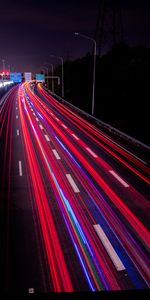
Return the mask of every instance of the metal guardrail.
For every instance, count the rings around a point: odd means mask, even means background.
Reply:
[[[81,113],[79,114],[83,116],[87,119],[93,121],[98,125],[107,130],[113,134],[116,135],[130,143],[131,143],[135,146],[142,148],[149,152],[150,150],[150,146],[149,146],[134,138],[119,130],[109,124],[106,123],[94,117],[81,109],[80,109],[72,104],[68,102],[56,94],[49,90],[45,87],[44,87],[46,91],[50,93],[52,95],[57,99],[66,105],[70,107],[76,112]]]

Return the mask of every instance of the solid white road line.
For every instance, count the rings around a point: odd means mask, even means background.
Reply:
[[[22,163],[23,162],[19,161],[19,175],[22,176]]]
[[[93,225],[96,232],[100,239],[108,254],[117,270],[117,271],[121,271],[125,270],[125,266],[124,266],[115,250],[111,244],[103,230],[99,224],[95,224],[97,225]]]
[[[17,129],[17,134],[19,137],[19,129]]]
[[[18,119],[18,115],[16,115],[16,119]]]
[[[58,153],[55,149],[52,149],[53,152],[57,160],[58,158],[58,160],[61,159]]]
[[[49,141],[50,141],[50,137],[49,139],[48,135],[45,135],[46,140]]]
[[[117,173],[112,170],[108,171],[121,183],[124,187],[129,187],[129,186]]]
[[[79,193],[80,191],[77,186],[72,177],[70,174],[66,174],[66,176],[75,193]]]
[[[79,138],[74,134],[71,135],[77,140],[79,140]]]
[[[44,129],[42,125],[40,123],[39,127],[42,129]]]
[[[99,157],[91,150],[91,149],[87,147],[86,150],[95,158]]]

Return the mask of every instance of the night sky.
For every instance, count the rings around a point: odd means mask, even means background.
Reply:
[[[55,64],[59,64],[59,60],[50,58],[50,54],[72,59],[83,56],[89,51],[91,51],[91,42],[87,40],[75,36],[73,33],[77,31],[84,34],[94,37],[94,33],[95,31],[99,0],[78,0],[74,1],[60,0],[55,1],[47,0],[42,1],[32,0],[8,0],[6,1],[1,1],[0,10],[0,69],[2,69],[2,59],[5,59],[6,69],[9,63],[12,70],[22,72],[26,71],[39,72],[45,61],[48,61]],[[124,39],[129,45],[134,46],[140,44],[150,47],[150,0],[144,0],[138,1],[132,0],[122,0],[121,2],[123,14],[124,34]]]

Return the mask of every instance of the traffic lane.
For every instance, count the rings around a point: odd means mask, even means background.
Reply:
[[[134,227],[136,227],[136,224],[134,224]]]
[[[129,178],[132,176],[132,171],[134,171],[133,174],[134,174],[132,182],[132,185],[137,189],[138,187],[139,191],[142,191],[143,195],[145,194],[147,198],[148,193],[149,195],[147,184],[143,184],[138,175],[138,172],[141,170],[137,170],[133,169],[132,163],[131,161],[131,165],[130,165],[123,160],[117,156],[118,157],[115,157],[112,155],[107,156],[108,151],[106,151],[106,149],[102,147],[103,151],[104,150],[102,153],[101,147],[100,145],[97,145],[97,143],[96,139],[94,143],[92,143],[92,144],[95,149],[99,152],[101,151],[101,156],[103,156],[103,153],[106,157],[106,161],[107,159],[111,162],[112,161],[114,165],[117,160],[117,163],[119,158],[119,162],[122,167],[123,170],[128,170],[128,166],[130,169],[130,170],[127,174]],[[81,134],[81,131],[78,131],[75,135],[74,133],[74,137],[78,137],[82,136],[82,139],[85,139],[85,133],[84,136]],[[87,144],[91,144],[91,137],[89,140],[86,132],[86,136]],[[54,113],[53,116],[58,122],[61,118],[56,117],[56,116]],[[74,129],[73,127],[73,132],[76,131],[77,131],[76,126],[78,125],[75,125]],[[66,129],[67,126],[63,124],[64,128]],[[47,107],[46,109],[45,107],[46,111],[50,111]],[[113,151],[109,150],[109,153],[112,154],[112,152]],[[139,175],[142,177],[145,175],[143,174]],[[42,105],[44,109],[44,104],[42,104]],[[52,111],[50,114],[52,115]],[[69,127],[70,129],[70,125],[69,123]],[[65,124],[67,123],[65,122],[64,122]],[[99,144],[99,141],[98,143]]]
[[[25,144],[30,174],[33,188],[34,198],[36,203],[40,225],[41,225],[41,233],[43,238],[45,251],[46,255],[47,255],[48,265],[51,281],[52,282],[51,289],[58,291],[72,291],[72,286],[71,281],[69,276],[66,264],[60,244],[60,243],[54,222],[51,211],[48,204],[47,197],[45,189],[45,185],[43,183],[43,177],[41,172],[39,168],[39,164],[36,158],[35,151],[32,141],[30,133],[28,128],[28,124],[32,129],[34,134],[37,141],[37,145],[40,147],[39,152],[40,153],[44,151],[41,143],[28,111],[28,109],[23,99],[19,99],[19,109],[21,118],[21,122],[23,133],[24,138],[26,142]],[[57,256],[54,250],[57,249]],[[29,124],[26,123],[27,119]]]
[[[103,177],[104,181],[107,182],[108,186],[111,187],[116,194],[119,195],[122,200],[131,210],[143,223],[148,229],[149,219],[149,204],[148,200],[143,197],[143,196],[130,186],[121,178],[124,178],[123,176],[121,177],[118,174],[121,174],[117,171],[112,174],[109,172],[105,172],[105,170],[99,168],[99,166],[95,166],[92,160],[88,157],[86,159],[89,163],[95,169],[97,173],[98,174]],[[80,172],[82,165],[76,158],[74,155],[72,156],[71,152],[67,149],[61,140],[58,139],[60,148],[58,148],[58,144],[54,146],[57,150],[58,155],[60,156],[60,151],[61,153],[63,149],[65,151],[64,152],[66,163],[70,161],[71,161],[71,155],[72,157],[72,161],[75,167],[75,163],[79,165],[80,169],[79,172]],[[90,172],[88,172],[88,169],[83,168],[85,172],[89,177],[95,186],[96,185],[102,192],[103,190],[101,186],[101,185],[96,184],[95,178],[91,176]],[[83,153],[80,148],[79,150],[81,154],[82,152],[83,157],[85,156],[84,150]],[[115,207],[116,206],[112,203],[114,202],[109,201],[110,205]],[[78,148],[76,145],[76,149]],[[118,211],[117,206],[116,209]],[[78,172],[78,170],[75,171]]]
[[[47,291],[47,286],[49,286],[48,279],[48,274],[46,277],[46,265],[47,263],[44,256],[42,240],[40,236],[40,230],[38,222],[37,213],[35,205],[32,191],[32,187],[30,182],[30,178],[28,174],[28,165],[27,165],[21,126],[20,121],[20,117],[18,107],[18,100],[16,105],[16,117],[18,114],[18,118],[14,120],[14,141],[13,164],[13,191],[14,199],[12,209],[12,224],[15,220],[14,228],[13,226],[12,240],[15,240],[13,252],[14,256],[12,260],[14,267],[18,255],[20,251],[20,262],[21,263],[17,264],[18,268],[15,267],[15,281],[16,282],[12,283],[13,289],[18,283],[18,276],[20,283],[20,290],[24,290],[28,291],[29,288],[33,288],[35,292],[38,291]],[[17,236],[16,231],[17,224],[20,225],[18,229]],[[20,275],[20,268],[22,273]]]
[[[122,177],[127,178],[127,179],[130,183],[130,179],[131,181],[133,186],[135,186],[135,190],[138,188],[141,193],[142,190],[142,194],[144,194],[144,190],[147,198],[148,198],[148,188],[146,184],[142,184],[141,182],[136,175],[134,177],[132,174],[126,167],[122,166],[119,171],[119,174],[122,174],[122,176],[117,176],[118,168],[121,166],[118,166],[118,162],[116,165],[116,161],[112,158],[112,156],[106,154],[105,152],[105,158],[102,160],[107,161],[112,161],[112,165],[110,162],[110,170],[117,180],[115,181],[119,180],[123,183],[126,184],[119,178]],[[100,153],[99,157],[101,157],[103,158],[104,156],[102,152],[98,146],[93,143],[91,143],[91,140],[88,140],[87,137],[86,138],[86,144],[88,145],[92,144],[92,150],[88,146],[88,152],[89,150],[94,157],[94,153]],[[79,132],[74,134],[72,130],[72,137],[76,139],[77,140],[81,140]],[[144,205],[143,206],[145,208],[145,212],[147,212],[147,204],[143,202]],[[63,124],[60,125],[63,125],[65,129],[69,128]],[[56,117],[53,117],[58,121],[61,120]],[[124,176],[124,171],[126,172],[127,176]],[[115,170],[116,168],[117,172],[113,171],[113,169]],[[84,134],[84,139],[82,140],[85,140],[85,136]],[[111,171],[111,165],[113,166]],[[60,124],[60,122],[57,123]],[[71,132],[70,135],[71,137]],[[87,139],[88,141],[87,143]],[[94,148],[94,152],[93,150]],[[114,167],[115,165],[115,169]],[[141,207],[142,208],[142,204]],[[70,126],[69,127],[70,129]],[[83,146],[84,148],[84,145]],[[96,158],[96,155],[95,156]]]
[[[44,130],[44,127],[43,128]]]
[[[109,223],[104,225],[103,226],[107,227],[107,233],[109,230],[107,226],[111,224],[116,233],[116,227],[115,229],[113,224],[116,224],[117,224],[116,217],[123,223],[121,216],[120,218],[120,213],[115,213],[114,214],[115,210],[111,210],[111,203],[109,207],[108,204],[108,198],[107,201],[107,205],[103,203],[104,201],[103,197],[101,197],[101,194],[99,190],[97,193],[97,198],[94,194],[94,187],[91,186],[89,182],[87,176],[84,183],[83,178],[83,172],[80,177],[79,170],[74,170],[74,168],[72,168],[72,172],[71,173],[69,169],[70,174],[73,174],[73,181],[74,183],[72,187],[73,188],[75,192],[80,192],[81,197],[76,198],[75,202],[78,206],[79,212],[84,219],[86,219],[86,215],[87,213],[88,217],[92,215],[94,220],[93,222],[91,218],[91,224],[89,224],[88,229],[90,232],[90,228],[97,220],[97,223],[102,222],[102,216],[104,212],[107,222]],[[121,235],[117,230],[117,237],[121,238],[123,244],[126,252],[127,251],[128,252],[126,248],[126,243],[123,242],[130,237],[126,236],[127,227],[126,225],[126,221],[124,220],[125,227],[124,225],[124,228],[121,224],[117,225],[121,230]],[[114,244],[114,238],[112,238],[112,232],[109,232],[110,236],[112,240],[112,244]],[[112,221],[112,215],[114,215],[113,218],[112,224],[110,223],[109,222],[109,217]],[[61,158],[62,159],[63,159],[63,155],[59,150],[59,154]],[[130,245],[131,250],[133,248],[133,244],[132,246]],[[95,219],[95,214],[97,215],[97,219]],[[65,177],[64,179],[64,184],[65,182]],[[105,201],[106,199],[106,194],[105,196]],[[109,211],[111,211],[111,214],[110,213]],[[90,234],[93,235],[93,233]],[[85,190],[84,192],[82,191]],[[136,236],[135,239],[136,241]]]
[[[9,91],[6,96],[5,99],[6,101],[2,103],[4,104],[1,111],[1,147],[0,146],[1,151],[0,155],[1,159],[1,166],[0,170],[1,176],[1,193],[0,212],[1,216],[0,221],[0,229],[1,233],[0,237],[1,241],[1,249],[0,247],[1,252],[0,259],[2,260],[1,262],[1,266],[0,273],[1,279],[0,284],[2,284],[1,289],[3,291],[7,289],[7,271],[8,241],[9,218],[10,193],[10,182],[11,162],[12,140],[12,131],[13,113],[12,115],[13,110],[11,92]],[[13,96],[15,93],[15,89],[13,89],[12,92]]]
[[[45,140],[44,139],[44,141],[45,141]],[[67,192],[67,191],[66,190],[66,192]],[[82,278],[82,277],[81,276],[81,278]]]
[[[12,96],[12,105],[11,109],[12,121],[11,128],[9,128],[9,140],[10,136],[10,132],[12,131],[12,140],[11,155],[9,163],[11,168],[9,176],[10,184],[10,193],[9,206],[7,209],[8,216],[7,233],[5,237],[7,245],[6,243],[7,256],[5,260],[6,275],[5,282],[5,287],[6,291],[11,291],[16,292],[21,291],[28,292],[28,288],[43,289],[43,284],[40,278],[42,272],[38,269],[40,265],[40,261],[38,256],[36,256],[37,250],[37,242],[35,238],[35,227],[32,214],[32,209],[30,201],[30,196],[28,190],[27,178],[26,177],[23,150],[20,137],[21,135],[19,120],[19,116],[16,104],[16,97]]]
[[[143,223],[148,229],[149,219],[149,211],[150,207],[148,193],[148,187],[141,183],[140,180],[138,184],[138,178],[135,186],[134,176],[130,171],[120,167],[116,162],[110,164],[103,167],[103,162],[107,162],[111,160],[108,156],[101,162],[99,163],[98,157],[101,157],[101,153],[99,156],[99,151],[93,151],[93,146],[87,150],[90,150],[91,157],[87,155],[86,158],[87,162],[91,165],[98,175],[99,174],[103,179],[107,182],[108,186],[112,188],[115,193],[120,196],[123,201],[131,210]],[[76,142],[76,149],[85,157],[86,154],[83,148],[79,147],[78,142]],[[139,192],[139,187],[141,188]],[[95,181],[93,177],[94,183]],[[144,188],[144,193],[143,191]]]
[[[109,210],[113,209],[113,212],[114,216],[117,215],[119,220],[125,225],[124,229],[122,229],[121,233],[124,233],[124,237],[125,238],[121,237],[125,240],[129,238],[126,234],[126,231],[132,232],[132,236],[144,250],[145,251],[146,251],[142,244],[139,238],[138,239],[132,227],[131,228],[126,220],[123,215],[120,214],[120,211],[117,210],[115,206],[111,203],[110,199],[105,195],[106,200],[107,198],[107,205],[106,207],[106,202],[104,207],[102,206],[102,202],[100,197],[101,194],[104,195],[101,190],[100,187],[97,187],[98,192],[97,193],[97,200],[94,200],[101,209],[103,208],[103,212],[107,213],[106,214],[106,218],[109,222],[109,215],[110,215],[110,219],[112,219],[112,215],[108,214]],[[92,185],[90,185],[90,182],[89,182],[87,177],[85,177],[85,181],[83,180],[84,176],[84,172],[80,175],[79,169],[77,169],[75,170],[75,160],[73,160],[73,168],[71,168],[75,171],[73,172],[75,179],[76,177],[75,183],[80,191],[84,188],[88,194],[87,196],[87,194],[82,197],[82,199],[81,204],[83,201],[83,199],[89,199],[89,195],[90,197],[90,199],[95,199],[94,192],[94,190],[96,186],[96,184]],[[59,148],[57,151],[60,157],[61,157],[62,159],[63,155]],[[114,218],[113,224],[116,224],[116,219]],[[118,225],[119,228],[122,228],[121,225]],[[90,205],[89,210],[91,207],[91,203],[90,201]],[[76,175],[77,173],[78,175],[78,176]],[[132,245],[131,248],[133,247],[134,248]]]
[[[79,274],[81,273],[78,273],[78,276],[81,276]],[[37,148],[37,145],[36,146]],[[82,279],[82,276],[81,277]],[[83,289],[83,286],[82,287]]]
[[[46,166],[44,161],[45,153],[43,158],[39,147],[39,143],[36,138],[34,132],[33,127],[28,123],[28,127],[32,140],[33,147],[35,151],[35,157],[37,162],[40,169],[40,173],[42,176],[44,189],[46,193],[48,206],[49,206],[59,239],[62,249],[63,254],[65,258],[65,261],[69,269],[70,278],[73,279],[73,284],[74,290],[78,291],[85,290],[89,290],[88,286],[84,277],[83,276],[82,269],[77,258],[73,245],[67,230],[61,210],[60,204],[58,200],[58,196],[56,192],[56,188],[54,184],[53,179],[49,174],[48,170],[46,170]],[[49,145],[50,141],[45,139],[44,130],[39,127],[37,123],[32,120],[37,133],[44,152],[47,154],[47,158],[49,162],[50,168],[52,167],[52,161],[57,164],[57,159],[51,149],[51,154],[45,150],[46,146],[45,143]],[[57,177],[60,172],[59,169],[56,173],[56,168],[54,167],[55,171],[54,174],[57,173]],[[51,276],[53,276],[53,272],[51,270]],[[73,271],[76,269],[77,273]],[[80,280],[77,279],[80,278]],[[41,130],[41,135],[40,133]],[[58,272],[59,274],[59,269]]]
[[[55,127],[56,128],[55,124],[54,126],[54,122],[52,123],[49,117],[48,121],[50,125],[53,125],[51,126],[50,131],[52,127],[53,129]],[[47,115],[48,111],[47,113],[47,110],[45,115],[43,111],[43,110],[39,112],[43,113],[43,115],[46,119]],[[53,114],[54,113],[50,112],[50,115],[53,116]],[[60,133],[60,136],[64,135]],[[72,143],[69,143],[70,148],[71,147],[70,144]],[[67,129],[66,133],[68,131],[68,127]],[[130,197],[131,199],[133,198],[131,197]],[[136,208],[135,211],[136,213]],[[57,121],[59,121],[58,119]],[[112,175],[111,173],[110,175]],[[34,113],[35,115],[35,112]],[[55,118],[56,120],[56,117]],[[57,131],[58,133],[58,130]],[[66,134],[65,135],[66,137]],[[89,151],[89,148],[88,149]],[[105,164],[106,166],[106,163]],[[146,210],[147,212],[147,209]]]
[[[71,123],[72,123],[82,131],[86,132],[86,136],[87,135],[92,132],[91,138],[105,149],[108,151],[108,146],[113,149],[114,154],[115,153],[119,153],[119,156],[123,157],[127,160],[129,159],[131,165],[137,164],[135,165],[139,166],[137,167],[142,169],[142,172],[146,172],[148,174],[150,173],[150,169],[146,166],[146,162],[141,159],[136,155],[132,153],[128,150],[121,145],[120,145],[116,142],[110,137],[106,134],[105,134],[100,130],[93,125],[88,122],[75,114],[75,113],[71,112],[70,109],[69,109],[57,101],[51,96],[46,92],[40,88],[40,93],[45,93],[40,95],[42,95],[42,99],[44,99],[44,96],[48,99],[50,104],[54,107],[56,113],[58,114],[59,109],[61,111],[61,115],[65,115],[65,117],[69,119]],[[100,143],[100,139],[101,140],[104,144]],[[82,128],[85,127],[86,131]]]

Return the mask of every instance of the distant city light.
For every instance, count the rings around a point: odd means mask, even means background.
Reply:
[[[4,88],[2,87],[9,85],[13,83],[13,81],[7,81],[3,82],[0,82],[0,88]]]
[[[2,76],[7,75],[7,76],[11,73],[8,71],[2,71],[0,74]]]

